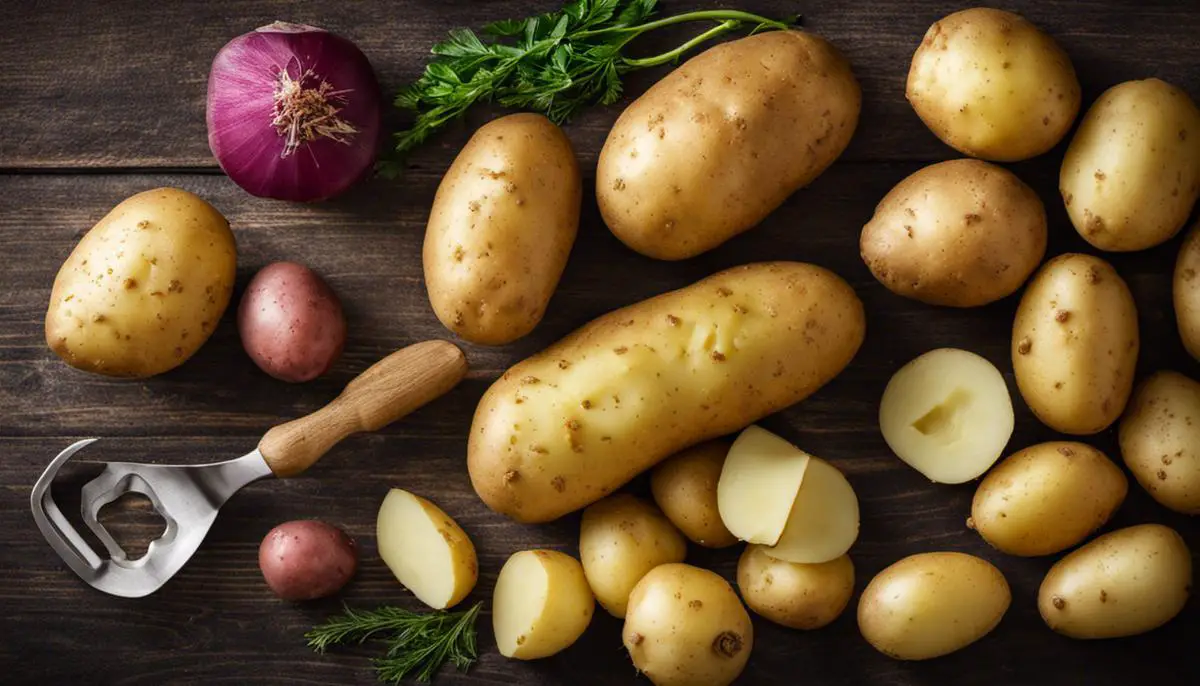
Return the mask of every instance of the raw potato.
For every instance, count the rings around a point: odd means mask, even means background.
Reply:
[[[1078,435],[1093,434],[1104,430],[1120,416],[1131,393],[1139,346],[1137,311],[1128,287],[1111,265],[1099,258],[1081,254],[1065,254],[1048,261],[1029,283],[1018,307],[1013,327],[1012,354],[1014,374],[1020,393],[1034,414],[1047,426],[1062,433]]]
[[[720,517],[717,493],[719,477],[731,444],[724,440],[713,440],[684,450],[658,464],[651,473],[651,490],[655,501],[669,520],[691,541],[708,548],[723,548],[734,544],[739,540],[726,527]]]
[[[856,127],[862,96],[848,62],[830,43],[806,31],[773,31],[717,45],[691,59],[659,81],[622,113],[608,136],[599,157],[596,182],[598,206],[607,225],[618,238],[637,252],[660,259],[680,260],[705,252],[758,224],[790,195],[815,179],[844,151]]]
[[[1183,514],[1200,515],[1200,383],[1174,371],[1162,371],[1152,375],[1139,386],[1119,427],[1120,448],[1125,463],[1141,486],[1160,504]]]
[[[1060,174],[1060,190],[1073,225],[1084,239],[1103,251],[1136,251],[1166,242],[1183,227],[1200,192],[1200,110],[1184,91],[1157,79],[1124,82],[1107,90],[1089,109],[1066,152]]]
[[[1036,193],[1011,172],[980,160],[958,159],[927,166],[904,179],[881,200],[871,220],[863,228],[860,241],[861,255],[877,280],[894,293],[934,305],[975,308],[1013,294],[1036,269],[1046,252],[1047,224],[1044,208]]]
[[[475,586],[478,576],[478,564],[474,545],[457,523],[430,501],[403,490],[392,488],[380,507],[377,520],[377,544],[380,557],[401,584],[407,588],[422,602],[435,609],[451,608],[465,598]]]
[[[753,648],[753,629],[749,615],[730,584],[714,572],[684,564],[666,564],[655,568],[645,575],[632,592],[621,638],[636,669],[658,686],[725,686],[733,682],[743,670]]]
[[[719,515],[730,532],[740,539],[752,543],[775,545],[781,538],[801,486],[811,456],[784,439],[758,426],[750,426],[740,433],[730,449],[719,479],[717,494]]]
[[[339,591],[353,576],[357,567],[357,549],[353,540],[339,529],[323,522],[312,520],[298,520],[277,525],[265,536],[259,548],[259,565],[265,581],[273,593],[284,600],[299,601],[326,597]]]
[[[996,567],[981,558],[959,552],[933,552],[909,556],[886,568],[873,578],[863,593],[858,606],[858,624],[863,637],[880,652],[898,660],[925,660],[955,652],[986,636],[999,624],[1011,602],[1011,592],[1003,575]]]
[[[241,299],[238,312],[238,330],[245,350],[258,367],[271,376],[287,382],[305,382],[328,372],[341,355],[346,337],[346,324],[341,305],[335,293],[318,275],[305,266],[291,262],[276,262],[264,267],[254,276]]]
[[[1173,279],[1173,301],[1177,325],[1184,346],[1193,358],[1200,360],[1200,281],[1197,277],[1200,272],[1200,221],[1190,231],[1182,244],[1176,263]]]
[[[75,368],[111,376],[141,378],[163,373],[185,362],[210,337],[230,300],[236,273],[236,243],[227,221],[216,209],[192,193],[174,188],[159,188],[128,197],[100,220],[80,241],[60,269],[54,283],[45,322],[46,343],[61,358]]]
[[[439,186],[427,226],[423,251],[425,282],[435,314],[446,327],[468,341],[492,345],[508,343],[526,335],[540,322],[565,266],[577,233],[582,193],[581,173],[569,141],[561,129],[539,114],[520,113],[502,117],[479,128],[453,162]]]
[[[1069,57],[1051,37],[1017,14],[989,8],[973,8],[948,15],[931,26],[914,55],[908,76],[906,95],[918,115],[937,137],[948,145],[965,154],[993,161],[1019,161],[1048,152],[1066,135],[1079,111],[1081,89]]]
[[[1144,633],[1164,624],[1184,609],[1193,579],[1191,553],[1180,535],[1170,528],[1157,524],[1144,524],[1118,530],[1102,536],[1064,557],[1050,569],[1039,590],[1038,607],[1043,619],[1051,629],[1066,636],[1081,639],[1114,638]]]
[[[546,522],[598,500],[666,457],[686,447],[736,430],[807,397],[844,369],[862,343],[865,325],[863,307],[851,287],[830,271],[801,263],[777,262],[734,267],[682,289],[607,314],[509,370],[487,390],[476,411],[468,444],[468,466],[475,490],[490,508],[524,522]]]
[[[849,483],[841,472],[828,462],[814,456],[809,459],[801,484],[782,534],[777,543],[768,549],[769,555],[786,561],[798,563],[819,563],[831,561],[845,554],[857,539],[859,531],[859,511],[857,497]]]
[[[737,584],[748,607],[756,613],[774,622],[791,628],[809,630],[821,628],[833,622],[848,605],[854,590],[854,567],[849,557],[843,555],[829,562],[814,564],[793,563],[774,558],[764,546],[748,545],[739,560],[737,571]]]
[[[563,553],[551,550],[529,550],[514,553],[502,567],[496,582],[493,600],[493,629],[499,651],[505,657],[526,660],[548,657],[566,649],[582,635],[592,619],[595,602],[579,561]]]
[[[630,592],[644,575],[658,565],[684,561],[687,549],[685,539],[663,514],[654,507],[628,494],[616,494],[591,505],[583,512],[579,544],[580,558],[587,581],[598,602],[608,612],[619,619],[625,616]]]
[[[1050,442],[1031,446],[1006,458],[985,476],[974,496],[969,524],[992,546],[1008,554],[1023,556],[1049,555],[1077,545],[1106,523],[1124,500],[1128,490],[1128,482],[1122,470],[1096,448],[1077,442]]]
[[[891,377],[881,399],[879,418],[881,433],[892,451],[906,463],[934,482],[952,484],[963,483],[982,476],[1002,454],[1013,432],[1014,416],[1010,395],[1003,376],[987,359],[965,350],[944,348],[928,352],[912,360]]]

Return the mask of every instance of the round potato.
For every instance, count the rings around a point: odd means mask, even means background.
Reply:
[[[1170,528],[1157,524],[1145,524],[1121,529],[1099,537],[1063,558],[1050,569],[1039,589],[1038,606],[1042,618],[1051,629],[1069,637],[1083,639],[1111,638],[1140,634],[1161,626],[1180,612],[1187,602],[1192,582],[1192,565],[1191,554],[1181,536]]]
[[[317,520],[299,520],[280,524],[269,531],[259,547],[259,565],[265,581],[273,593],[284,600],[297,601],[317,599],[337,593],[353,576],[357,567],[357,549],[353,540],[338,528]]]
[[[1166,242],[1183,227],[1200,192],[1200,111],[1185,92],[1156,78],[1122,83],[1109,89],[1090,107],[1068,148],[1062,163],[1059,186],[1071,220],[1078,233],[1097,249],[1112,251],[1136,251]]]
[[[1119,427],[1119,439],[1122,457],[1139,484],[1160,504],[1183,514],[1200,515],[1200,383],[1174,371],[1162,371],[1152,375],[1139,386]]]
[[[861,256],[877,280],[896,294],[931,304],[974,308],[1013,294],[1037,268],[1046,251],[1047,223],[1044,208],[1036,193],[1008,170],[979,160],[959,159],[927,166],[901,181],[879,203],[872,218],[862,229],[860,244]]]
[[[601,606],[614,617],[625,618],[630,593],[639,580],[653,568],[662,564],[684,561],[687,548],[685,539],[663,514],[654,507],[629,494],[616,494],[589,506],[583,512],[579,544],[580,557],[588,583]]]
[[[346,339],[346,324],[341,305],[335,293],[320,277],[306,266],[291,262],[276,262],[261,269],[251,281],[240,303],[238,313],[238,330],[245,350],[258,367],[274,378],[290,382],[305,382],[328,372],[340,356]]]
[[[435,314],[446,327],[469,342],[491,345],[509,343],[529,333],[540,322],[564,269],[577,232],[582,194],[581,176],[571,144],[561,129],[539,114],[521,113],[495,119],[477,130],[454,161],[438,187],[425,233],[423,260],[426,287]]]
[[[496,580],[493,599],[493,629],[499,652],[505,657],[524,660],[544,658],[562,651],[574,643],[585,631],[593,616],[595,602],[579,562],[570,556],[553,550],[528,550],[515,553],[506,561]]]
[[[1079,544],[1105,523],[1123,502],[1128,490],[1128,482],[1123,472],[1101,452],[1085,444],[1073,442],[1050,442],[1031,446],[1004,459],[985,476],[975,494],[968,526],[975,529],[990,545],[1008,554],[1023,556],[1049,555]]]
[[[692,58],[650,88],[621,114],[608,136],[599,157],[596,175],[597,201],[604,220],[617,238],[639,253],[659,259],[680,260],[705,252],[758,224],[795,191],[813,181],[844,151],[856,127],[861,105],[860,88],[846,59],[828,42],[807,31],[772,31],[717,45]]]
[[[1093,434],[1105,429],[1121,415],[1132,389],[1139,346],[1137,313],[1130,289],[1109,263],[1097,257],[1080,254],[1065,254],[1051,260],[1034,276],[1021,299],[1014,322],[1011,352],[1015,377],[1020,393],[1034,414],[1049,427],[1062,433],[1078,435]]]
[[[1200,360],[1200,281],[1197,277],[1200,272],[1200,221],[1191,230],[1180,248],[1173,276],[1173,302],[1177,326],[1184,346],[1193,358]]]
[[[725,526],[720,517],[717,498],[717,488],[720,474],[731,444],[724,440],[714,440],[683,450],[656,466],[651,474],[651,490],[655,501],[669,520],[691,541],[708,548],[721,548],[733,545],[738,540]]]
[[[999,624],[1011,602],[1011,592],[1003,575],[995,566],[975,556],[956,552],[934,552],[909,556],[886,568],[873,578],[861,596],[858,608],[858,624],[863,637],[880,652],[899,660],[922,660],[938,657],[961,649],[987,635]]]
[[[809,630],[820,628],[834,621],[847,606],[853,593],[855,576],[853,564],[847,554],[828,562],[812,564],[788,562],[772,557],[765,546],[751,544],[747,546],[740,558],[737,569],[737,585],[747,606],[756,613],[774,622],[791,628]]]
[[[753,628],[750,617],[730,584],[714,572],[684,564],[666,564],[654,568],[641,579],[631,594],[622,634],[623,642],[636,668],[657,686],[725,686],[733,682],[743,670],[753,648]]]
[[[1080,109],[1081,89],[1069,57],[1053,39],[1018,14],[982,7],[955,12],[932,24],[913,57],[907,81],[906,96],[918,115],[940,140],[964,154],[995,161],[1017,161],[1040,155],[1055,146],[1068,132]]]

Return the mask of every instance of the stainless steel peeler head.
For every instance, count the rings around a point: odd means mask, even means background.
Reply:
[[[98,439],[79,440],[60,453],[48,466],[36,483],[31,494],[32,514],[43,535],[68,566],[90,585],[109,594],[124,597],[142,597],[154,592],[167,582],[194,554],[211,526],[221,505],[244,485],[273,474],[258,449],[237,459],[203,465],[158,465],[107,461],[102,472],[82,487],[81,509],[82,519],[108,550],[106,558],[97,554],[62,513],[51,496],[51,483],[60,469],[74,454]],[[150,544],[145,555],[132,561],[98,521],[97,516],[102,507],[128,493],[139,493],[146,496],[166,523],[165,532]]]

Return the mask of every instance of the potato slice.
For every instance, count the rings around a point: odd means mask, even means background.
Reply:
[[[493,599],[493,628],[499,651],[506,657],[525,660],[547,657],[566,649],[580,637],[589,624],[594,613],[595,601],[579,561],[563,553],[551,550],[528,550],[514,553],[502,568],[497,579]]]
[[[831,561],[845,554],[857,539],[859,528],[859,509],[856,495],[843,474],[831,464],[817,457],[810,457],[799,489],[783,532],[776,545],[765,550],[771,556],[787,562],[814,564]]]
[[[457,604],[471,592],[478,578],[478,565],[474,545],[457,523],[430,501],[401,489],[391,489],[381,505],[377,520],[377,544],[379,555],[401,584],[408,588],[422,602],[434,609],[445,609]]]
[[[740,539],[752,543],[775,545],[783,533],[810,459],[808,455],[780,437],[753,424],[742,432],[729,450],[718,484],[718,511],[727,529]]]
[[[881,400],[879,420],[884,439],[899,458],[934,482],[956,484],[977,478],[987,471],[1003,453],[1014,428],[1014,415],[1009,391],[1001,373],[985,358],[964,350],[945,348],[927,352],[908,363],[891,378]]]

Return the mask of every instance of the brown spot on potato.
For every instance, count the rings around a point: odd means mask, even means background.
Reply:
[[[106,316],[101,313],[96,313],[92,315],[91,320],[94,323],[102,323],[106,321]]]
[[[526,637],[523,633],[517,637],[516,641],[516,645],[521,646],[519,645],[523,645],[526,641]]]
[[[569,368],[571,363],[563,358],[558,361],[558,366],[560,370],[565,370]]]
[[[544,446],[537,444],[530,446],[529,451],[538,454],[548,454],[549,452]]]
[[[1094,178],[1098,181],[1104,181],[1106,178],[1106,174],[1100,170],[1096,170],[1094,173]]]
[[[667,314],[666,319],[670,326],[678,326],[680,323],[680,318],[676,316],[671,314]]]
[[[715,636],[712,646],[713,651],[719,655],[731,658],[739,654],[742,650],[744,646],[744,641],[740,635],[731,631],[725,631]]]
[[[1073,194],[1067,194],[1064,198],[1064,203],[1068,208],[1072,204],[1073,198]]]
[[[168,287],[168,293],[182,293],[183,287],[180,281],[174,279],[169,282]],[[206,291],[206,293],[211,293],[211,286]]]
[[[1086,279],[1088,283],[1094,285],[1100,283],[1102,279],[1098,267],[1092,265],[1089,269]]]
[[[465,251],[461,245],[456,245],[454,249],[452,254],[453,258],[456,262],[462,262],[465,256]]]
[[[726,360],[725,355],[718,350],[714,350],[711,354],[712,359],[717,362],[722,362]]]
[[[688,607],[694,610],[699,610],[703,607],[703,603],[700,599],[695,599],[688,602]]]
[[[638,646],[644,641],[644,637],[642,634],[634,632],[636,633],[631,634],[628,640],[631,646]]]
[[[1062,381],[1056,381],[1053,386],[1055,390],[1060,390],[1064,387],[1062,386],[1064,385]]]
[[[554,477],[551,481],[551,485],[556,491],[560,493],[564,492],[565,488],[565,479],[561,475]]]
[[[1073,457],[1075,453],[1073,449],[1067,446],[1061,446],[1057,449],[1059,453],[1066,457]]]
[[[149,221],[144,219],[136,222],[136,228],[142,230],[149,229],[150,225]]]
[[[1156,472],[1157,479],[1164,481],[1167,479],[1167,475],[1166,470],[1160,469]]]
[[[613,190],[617,191],[621,191],[625,190],[626,186],[625,181],[621,178],[617,178],[613,183]]]
[[[625,346],[619,346],[615,348],[614,347],[613,352],[617,355],[624,355],[629,349]]]
[[[1101,603],[1107,603],[1107,593],[1104,589],[1100,589],[1099,598]]]
[[[583,399],[580,404],[582,408],[586,410],[592,408],[592,404],[591,400]]]
[[[1066,310],[1058,310],[1055,315],[1055,321],[1059,323],[1065,323],[1069,320],[1070,316],[1070,311]]]
[[[125,290],[132,290],[137,288],[138,284],[137,280],[132,278],[126,278],[123,282],[123,286]]]
[[[969,226],[978,223],[982,221],[981,215],[974,213],[969,213],[964,216],[965,224]]]
[[[1017,349],[1018,354],[1023,355],[1027,355],[1031,351],[1032,343],[1031,339],[1029,337],[1025,337],[1020,340],[1018,344]]]
[[[723,286],[717,289],[717,293],[722,297],[727,297],[732,295],[732,291],[728,288]]]
[[[531,376],[526,376],[521,379],[520,383],[524,385],[535,385],[540,383],[541,381],[538,377],[530,375]]]
[[[1062,598],[1058,596],[1054,596],[1051,601],[1054,608],[1059,610],[1063,610],[1066,605],[1066,601]]]

